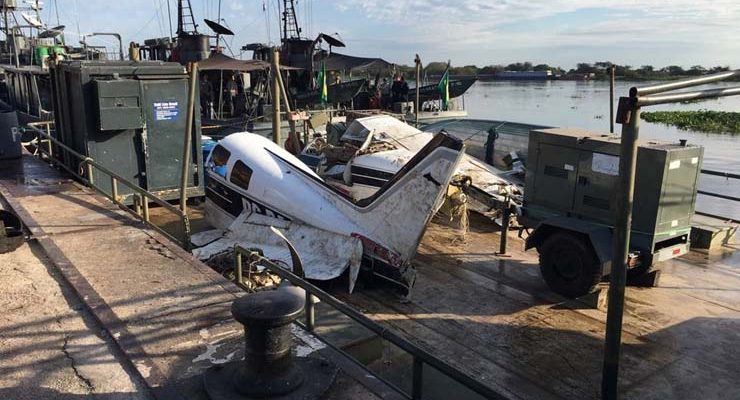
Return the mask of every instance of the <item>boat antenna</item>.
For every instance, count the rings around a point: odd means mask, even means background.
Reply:
[[[222,1],[220,0],[218,2],[218,21],[217,19],[218,24],[222,24],[221,15],[221,11]],[[216,51],[218,51],[220,46],[220,41],[221,35],[218,31],[216,37]],[[222,73],[223,75],[223,70]]]
[[[171,1],[170,0],[166,0],[167,2],[168,19],[169,25],[169,31],[170,37],[174,36],[174,34],[172,26],[171,3],[170,5]]]
[[[271,40],[270,30],[269,15],[269,9],[266,3],[266,0],[262,0],[262,10],[265,16],[265,22],[267,37],[268,44]]]
[[[56,25],[59,26],[61,25],[60,22],[59,12],[58,5],[59,0],[55,0],[54,3],[56,18],[57,22]]]

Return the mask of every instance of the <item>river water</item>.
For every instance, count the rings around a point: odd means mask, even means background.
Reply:
[[[474,84],[465,95],[465,106],[470,118],[502,120],[562,127],[577,127],[609,133],[609,83],[604,81],[578,82],[574,81],[480,81]],[[716,134],[681,130],[660,124],[649,123],[643,120],[640,126],[640,136],[645,138],[672,141],[687,139],[689,143],[701,145],[705,147],[703,168],[725,172],[740,173],[740,135]],[[649,107],[644,111],[675,110],[698,110],[703,109],[740,112],[740,96],[736,96],[687,104],[674,104]],[[740,219],[740,203],[699,195],[697,203],[697,210]],[[740,180],[702,175],[700,179],[700,189],[740,197]],[[626,82],[618,81],[615,90],[615,98],[627,95],[630,87],[649,85],[650,82]],[[738,84],[721,84],[704,86],[699,88],[714,88]],[[618,133],[622,126],[617,124],[614,129]]]

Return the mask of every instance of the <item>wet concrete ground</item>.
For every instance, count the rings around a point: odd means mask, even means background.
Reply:
[[[402,332],[409,338],[455,366],[513,398],[530,399],[599,398],[606,313],[575,301],[565,299],[549,291],[540,277],[535,251],[524,253],[522,241],[510,234],[510,258],[497,258],[498,238],[491,226],[473,218],[470,231],[463,242],[453,229],[433,223],[425,235],[415,262],[419,274],[409,303],[401,303],[396,294],[379,287],[366,287],[343,299],[363,310],[372,318]],[[697,253],[661,265],[663,273],[658,288],[627,288],[620,385],[624,398],[645,399],[740,399],[738,380],[740,368],[740,274],[735,246],[727,246],[721,254],[706,255]],[[445,399],[444,391],[432,390],[431,399]]]
[[[37,244],[28,243],[11,253],[0,254],[0,282],[4,283],[0,295],[0,399],[28,400],[45,399],[76,400],[86,399],[109,400],[140,400],[151,399],[147,392],[121,356],[111,344],[111,340],[96,324],[79,299],[61,278]]]

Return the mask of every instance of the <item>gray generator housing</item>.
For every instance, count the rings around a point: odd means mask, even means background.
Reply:
[[[152,61],[143,62],[123,61],[65,61],[51,67],[55,115],[55,135],[63,143],[140,187],[169,200],[179,198],[188,102],[188,75],[181,64]],[[199,111],[195,112],[192,133],[191,161],[188,176],[187,197],[203,196],[203,167]],[[110,194],[111,184],[109,176],[93,168],[93,180],[98,187]],[[118,192],[129,205],[133,202],[132,189],[119,183]],[[80,159],[56,152],[64,157],[65,166],[78,172]]]
[[[541,222],[556,217],[565,217],[610,227],[615,223],[619,168],[620,136],[569,128],[531,130],[529,144],[523,213],[522,219],[527,226],[535,227]],[[694,212],[698,178],[703,155],[703,146],[661,142],[641,139],[638,146],[630,251],[638,251],[646,264],[670,258],[671,254],[662,255],[659,250],[687,242],[690,231],[690,219]],[[610,253],[610,243],[601,244]]]

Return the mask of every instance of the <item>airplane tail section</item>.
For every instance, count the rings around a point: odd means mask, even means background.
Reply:
[[[370,197],[357,201],[352,218],[358,226],[362,226],[364,230],[353,235],[361,239],[366,254],[370,253],[379,259],[394,267],[403,268],[414,255],[428,223],[443,201],[448,186],[464,154],[464,146],[462,141],[444,132],[440,132],[428,143],[375,193]]]

